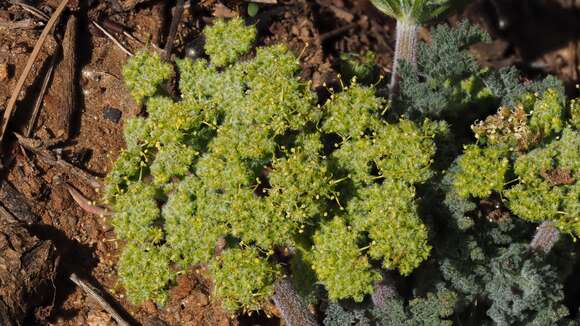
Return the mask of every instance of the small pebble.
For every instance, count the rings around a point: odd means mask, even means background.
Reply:
[[[119,110],[115,108],[110,107],[106,107],[103,112],[105,118],[115,123],[117,123],[120,121],[122,114],[123,113]]]

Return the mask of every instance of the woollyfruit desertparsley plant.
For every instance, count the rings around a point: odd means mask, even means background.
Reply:
[[[163,305],[177,274],[203,264],[214,282],[213,295],[230,312],[260,309],[272,296],[283,314],[291,314],[297,309],[282,306],[286,304],[300,305],[297,294],[287,293],[294,287],[304,294],[322,284],[331,300],[350,299],[361,301],[371,293],[383,267],[408,276],[430,254],[427,229],[420,218],[416,186],[428,180],[433,174],[430,167],[436,150],[434,136],[446,130],[446,124],[426,120],[418,123],[408,120],[391,123],[382,118],[387,104],[375,95],[375,89],[354,84],[329,98],[325,105],[320,105],[309,84],[298,78],[299,64],[297,59],[283,44],[257,48],[253,57],[247,56],[256,32],[237,18],[227,22],[219,21],[204,30],[208,59],[178,60],[180,101],[173,101],[159,86],[167,77],[171,67],[154,54],[142,51],[129,61],[124,72],[128,88],[146,107],[147,116],[126,120],[124,135],[127,147],[119,156],[107,178],[106,199],[114,209],[113,223],[117,236],[126,242],[119,264],[119,275],[130,299],[137,304],[149,298]],[[313,321],[305,315],[301,323],[310,325]],[[295,316],[283,316],[287,321],[300,319]]]

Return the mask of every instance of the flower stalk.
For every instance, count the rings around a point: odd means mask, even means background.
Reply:
[[[379,281],[374,284],[374,290],[371,296],[372,302],[375,307],[384,308],[389,300],[393,298],[398,297],[398,293],[396,288],[396,284],[393,278],[389,274],[385,273],[383,275],[383,279]]]
[[[549,221],[545,221],[538,227],[534,236],[530,244],[531,249],[542,254],[547,254],[552,248],[557,241],[559,237],[559,232],[553,222]]]
[[[272,298],[276,306],[280,312],[287,326],[317,326],[318,324],[315,318],[310,312],[294,288],[294,287],[288,278],[284,277],[276,282],[275,287],[275,293]]]
[[[393,64],[389,89],[390,89],[391,98],[398,96],[400,78],[398,74],[398,67],[402,59],[403,60],[409,62],[414,66],[416,65],[417,57],[417,49],[418,25],[412,20],[397,20],[396,31],[396,39],[395,54]]]
[[[404,60],[414,65],[416,64],[417,40],[417,32],[419,26],[426,23],[447,11],[451,6],[451,1],[446,0],[372,0],[371,1],[375,7],[385,14],[392,17],[397,20],[396,31],[396,40],[395,53],[389,89],[391,99],[397,98],[399,90],[399,84],[398,67],[401,60]]]

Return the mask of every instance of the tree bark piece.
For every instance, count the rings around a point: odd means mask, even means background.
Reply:
[[[6,180],[2,180],[0,183],[0,199],[1,215],[5,216],[5,220],[12,219],[22,223],[28,224],[39,223],[39,218],[32,211],[29,205],[26,203],[27,199]]]
[[[54,83],[56,96],[58,96],[58,118],[56,122],[55,130],[56,134],[64,139],[69,139],[71,132],[71,126],[73,117],[76,111],[77,101],[76,73],[77,57],[77,19],[73,14],[68,19],[62,45],[62,59],[58,65],[55,74],[56,83]]]
[[[52,281],[56,275],[56,249],[50,241],[42,241],[31,235],[22,225],[15,223],[10,223],[4,219],[3,215],[0,216],[0,326],[25,325],[25,320],[38,306],[51,304],[54,293]]]

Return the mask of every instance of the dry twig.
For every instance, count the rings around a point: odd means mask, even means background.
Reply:
[[[101,31],[106,36],[117,46],[124,52],[129,56],[133,56],[133,53],[129,50],[122,44],[109,32],[103,27],[95,21],[91,21],[91,23]]]
[[[65,8],[69,0],[62,0],[50,19],[47,23],[35,45],[35,46],[19,79],[16,88],[14,89],[5,111],[4,112],[2,124],[0,128],[0,143],[2,142],[11,117],[12,117],[14,109],[20,93],[32,68],[33,64],[41,49],[48,35],[58,20]]]
[[[174,14],[172,19],[168,36],[166,42],[164,50],[163,59],[167,60],[171,57],[171,53],[174,45],[174,42],[182,16],[184,9],[184,0],[178,0],[176,5],[174,9]]]
[[[58,53],[53,53],[51,60],[50,65],[44,77],[42,85],[37,97],[29,123],[25,132],[25,137],[29,138],[32,134],[33,129],[34,129],[43,100],[50,81],[52,77],[58,56]]]
[[[33,6],[25,3],[21,1],[9,0],[10,2],[11,3],[19,6],[24,10],[26,11],[45,22],[49,21],[50,17],[40,10]]]
[[[276,4],[278,3],[277,0],[246,0],[244,1],[254,3],[267,4]]]
[[[118,325],[123,326],[128,326],[131,324],[122,317],[120,313],[103,297],[102,291],[90,284],[86,281],[80,278],[74,273],[72,273],[69,278],[69,279],[83,290],[86,294],[92,298],[105,310],[114,318]]]
[[[350,23],[333,30],[320,35],[320,42],[322,43],[337,36],[359,26],[358,23]]]
[[[11,21],[3,22],[5,21],[0,21],[0,30],[8,30],[8,31],[21,29],[22,30],[29,30],[37,28],[37,27],[42,25],[42,23],[37,23],[32,19],[28,18],[30,19],[25,19],[17,21]]]

